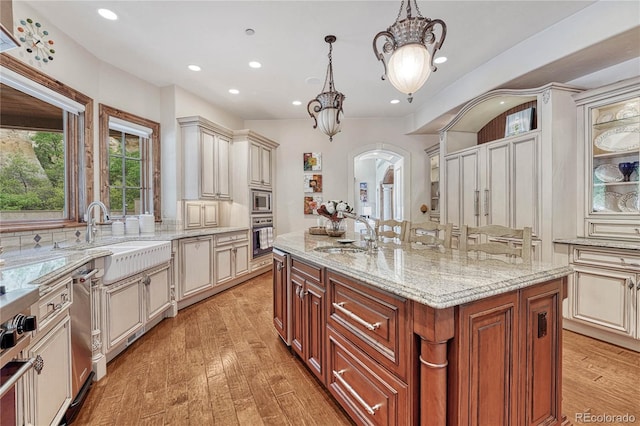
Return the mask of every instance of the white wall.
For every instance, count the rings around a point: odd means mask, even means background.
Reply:
[[[398,146],[410,152],[411,170],[411,205],[410,212],[405,212],[406,217],[420,215],[419,206],[427,201],[426,172],[424,166],[425,148],[433,143],[433,139],[425,135],[404,135],[405,123],[403,118],[354,119],[344,118],[342,127],[342,131],[329,142],[328,137],[318,130],[313,128],[313,120],[246,120],[244,126],[278,142],[280,146],[276,151],[277,168],[275,173],[277,185],[276,204],[277,214],[275,219],[278,234],[304,229],[316,225],[316,218],[303,215],[303,173],[302,160],[304,152],[322,152],[323,200],[336,199],[348,200],[353,187],[353,182],[348,182],[348,154],[360,146],[381,143]],[[351,222],[348,227],[354,228]]]

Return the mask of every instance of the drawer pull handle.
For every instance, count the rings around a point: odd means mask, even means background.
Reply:
[[[636,263],[630,263],[626,262],[624,258],[620,258],[620,261],[622,265],[636,267],[640,267],[640,264]]]
[[[364,400],[345,380],[342,376],[346,370],[337,371],[333,370],[333,374],[336,379],[362,406],[366,410],[368,414],[373,415],[381,408],[382,404],[377,404],[372,407],[367,404]]]
[[[364,320],[352,312],[348,310],[343,307],[346,302],[342,302],[338,303],[334,302],[332,304],[334,308],[347,316],[366,328],[371,331],[373,331],[379,328],[381,324],[379,322],[372,324]]]
[[[634,290],[633,289],[635,285],[633,282],[634,281],[630,278],[626,279],[628,287],[630,290]]]

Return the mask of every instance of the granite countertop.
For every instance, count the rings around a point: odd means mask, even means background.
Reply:
[[[627,241],[615,240],[597,239],[593,238],[580,238],[576,237],[571,239],[558,239],[554,240],[554,243],[560,244],[577,245],[599,247],[624,249],[631,250],[640,250],[640,242]]]
[[[566,276],[572,271],[569,266],[534,262],[531,266],[520,263],[508,263],[494,259],[478,259],[454,249],[446,250],[439,248],[421,247],[407,243],[379,243],[379,250],[371,254],[366,252],[352,253],[328,253],[313,251],[317,246],[338,245],[334,238],[323,236],[310,235],[305,232],[295,232],[277,236],[274,243],[274,247],[299,258],[328,268],[337,272],[391,293],[439,309],[451,307]],[[362,245],[358,235],[348,235],[356,240],[355,245]]]
[[[0,269],[0,286],[5,286],[6,294],[0,296],[0,308],[4,310],[16,303],[23,297],[37,297],[45,294],[50,290],[47,286],[65,275],[74,271],[94,259],[112,254],[105,246],[133,240],[164,241],[170,241],[185,238],[248,230],[248,227],[220,227],[207,229],[185,230],[180,229],[157,232],[153,234],[127,235],[120,237],[114,237],[100,238],[91,244],[84,242],[64,245],[58,249],[44,247],[10,251],[5,252],[2,257],[6,263]]]

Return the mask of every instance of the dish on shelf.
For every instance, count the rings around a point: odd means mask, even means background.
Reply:
[[[632,106],[627,106],[617,112],[616,115],[616,119],[622,119],[632,117],[639,115],[638,109],[636,107]]]
[[[594,173],[596,178],[603,182],[607,183],[612,182],[619,182],[623,180],[623,175],[619,169],[618,165],[610,164],[604,164],[595,168]]]
[[[636,125],[622,126],[611,129],[603,133],[596,138],[593,144],[598,148],[605,151],[614,152],[627,151],[637,149],[640,147],[640,126]]]
[[[621,194],[614,192],[606,191],[594,194],[593,199],[593,211],[598,212],[620,212],[620,209],[618,207],[618,201],[621,195]]]
[[[609,113],[605,113],[598,116],[598,117],[596,120],[596,124],[601,124],[607,122],[612,121],[614,117],[613,114]]]
[[[618,200],[618,208],[623,212],[640,212],[640,199],[638,198],[638,194],[637,190],[632,192],[629,192],[621,195]]]

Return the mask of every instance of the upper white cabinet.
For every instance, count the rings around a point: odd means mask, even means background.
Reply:
[[[234,141],[235,165],[240,166],[244,166],[240,172],[241,173],[248,167],[248,176],[238,176],[239,180],[247,182],[249,187],[267,190],[271,190],[273,186],[274,156],[274,150],[278,147],[277,143],[257,133],[250,130],[240,130],[234,132]]]
[[[254,187],[259,187],[265,189],[270,189],[272,185],[272,149],[259,143],[251,142],[250,149],[250,168],[249,166],[250,174],[249,184]]]
[[[528,90],[499,90],[487,93],[469,102],[441,131],[440,154],[440,196],[441,212],[440,223],[453,223],[456,231],[464,224],[475,226],[494,224],[517,228],[533,227],[536,257],[546,261],[552,261],[554,239],[575,236],[575,194],[577,187],[575,177],[576,127],[570,118],[575,114],[575,104],[572,97],[579,90],[566,86],[554,83]],[[526,125],[513,125],[513,113],[520,113],[520,120],[527,121]],[[505,131],[508,119],[511,123],[511,132]],[[530,112],[526,118],[524,111]]]
[[[578,211],[578,236],[640,241],[640,185],[638,167],[640,159],[640,77],[584,92],[574,96],[578,109],[578,133],[579,165],[577,180],[585,185],[580,187],[580,205]]]
[[[198,116],[178,118],[181,129],[183,149],[183,184],[183,199],[214,199],[227,200],[232,198],[232,189],[230,172],[232,131]]]

